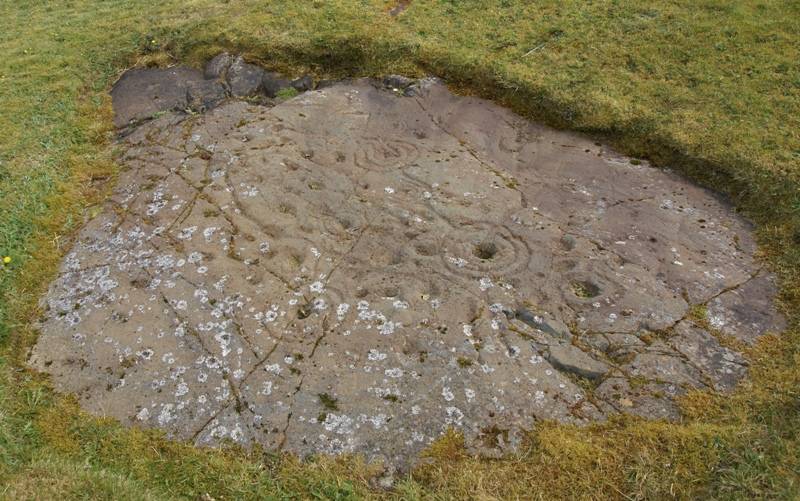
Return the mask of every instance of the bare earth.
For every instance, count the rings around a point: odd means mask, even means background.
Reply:
[[[44,302],[47,308],[30,364],[48,373],[61,391],[75,393],[86,410],[203,444],[254,443],[299,454],[356,452],[404,470],[422,450],[450,426],[462,431],[471,447],[488,455],[508,451],[538,419],[584,423],[622,412],[653,418],[680,419],[674,398],[693,388],[729,391],[746,373],[746,362],[728,340],[749,342],[784,325],[771,303],[776,290],[773,277],[753,258],[755,245],[748,225],[711,194],[670,173],[633,162],[584,137],[534,124],[490,102],[453,95],[438,81],[340,82],[275,104],[262,84],[236,92],[233,71],[137,70],[118,84],[114,97],[119,127],[135,120],[121,140],[124,169],[114,195],[79,234]],[[193,114],[169,110],[191,108],[209,111]],[[234,97],[258,96],[259,104]]]

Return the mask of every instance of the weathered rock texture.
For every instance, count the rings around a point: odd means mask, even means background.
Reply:
[[[112,94],[115,111],[115,125],[119,128],[137,124],[141,121],[167,111],[184,111],[203,112],[212,108],[228,97],[248,98],[257,101],[276,97],[281,90],[291,88],[297,91],[305,91],[313,88],[313,82],[307,75],[292,81],[277,73],[269,72],[256,65],[248,63],[240,56],[235,57],[227,53],[222,53],[211,60],[203,71],[184,67],[177,67],[160,69],[148,68],[133,69],[124,73],[114,87]]]
[[[773,278],[753,259],[754,243],[747,225],[707,192],[667,172],[632,162],[585,138],[533,124],[487,101],[453,95],[432,79],[395,91],[362,79],[307,92],[271,108],[231,99],[202,115],[167,113],[141,125],[123,139],[125,171],[104,211],[85,226],[45,299],[47,310],[31,364],[51,374],[59,390],[76,393],[85,409],[202,444],[255,443],[300,454],[356,452],[403,468],[448,427],[460,428],[473,448],[494,454],[516,444],[520,431],[545,418],[581,424],[623,411],[654,418],[679,418],[673,398],[693,388],[727,391],[747,372],[743,356],[719,343],[720,332],[748,341],[783,324],[771,304]],[[147,115],[127,108],[160,109],[118,86],[114,96],[121,125]],[[228,77],[237,64],[232,57],[206,75]],[[708,320],[697,324],[707,304]]]

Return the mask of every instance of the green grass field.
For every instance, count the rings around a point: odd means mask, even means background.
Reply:
[[[387,13],[394,3],[376,0],[61,0],[57,1],[7,0],[0,2],[0,256],[12,259],[0,267],[0,497],[11,499],[227,499],[242,498],[355,499],[364,497],[425,498],[660,499],[664,498],[797,499],[800,493],[800,4],[794,0],[684,0],[642,2],[619,0],[416,0],[396,18]],[[730,397],[698,392],[684,399],[685,422],[670,424],[623,418],[581,429],[546,423],[531,432],[525,448],[502,461],[468,457],[455,434],[442,439],[428,451],[429,461],[387,493],[369,487],[376,470],[352,457],[305,462],[260,451],[202,450],[82,414],[73,400],[53,394],[45,378],[23,368],[27,351],[34,341],[38,302],[73,234],[112,186],[116,173],[108,89],[120,72],[133,65],[198,64],[223,49],[241,52],[264,65],[282,70],[310,71],[320,78],[398,73],[443,76],[457,91],[492,98],[535,120],[596,135],[627,153],[672,168],[729,197],[756,224],[763,257],[782,280],[781,305],[791,324],[782,336],[767,337],[746,353],[751,363],[750,378]]]

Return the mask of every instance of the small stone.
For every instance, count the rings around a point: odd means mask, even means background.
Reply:
[[[290,86],[299,92],[303,92],[314,89],[313,83],[313,79],[308,75],[299,78],[292,81]]]
[[[227,71],[234,61],[235,59],[232,55],[227,52],[223,52],[213,58],[206,66],[204,70],[204,77],[207,79],[220,79],[224,78]]]
[[[383,78],[383,84],[390,89],[403,90],[412,85],[415,81],[412,79],[404,76],[398,75],[389,75]]]
[[[115,124],[118,128],[127,125],[132,121],[147,119],[159,112],[185,109],[188,103],[187,96],[187,86],[189,82],[197,82],[202,80],[202,74],[197,70],[179,67],[164,69],[136,69],[128,71],[121,77],[112,90],[112,97],[115,113]]]
[[[403,92],[403,96],[410,97],[423,95],[426,91],[441,83],[439,79],[431,77],[426,77],[413,82],[412,84],[405,88]]]
[[[258,95],[263,90],[263,80],[266,73],[263,69],[255,65],[246,63],[240,55],[231,65],[228,70],[226,76],[232,95],[239,97],[252,97]]]
[[[388,472],[382,476],[378,480],[378,484],[380,488],[385,489],[390,489],[394,486],[395,480],[393,474]]]

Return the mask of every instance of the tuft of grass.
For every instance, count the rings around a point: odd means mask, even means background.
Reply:
[[[457,434],[450,432],[428,449],[428,461],[400,480],[395,495],[411,498],[714,498],[718,499],[791,498],[800,497],[800,83],[800,4],[789,0],[722,2],[711,0],[660,2],[511,1],[507,0],[414,2],[394,17],[387,14],[391,3],[377,0],[330,0],[325,2],[180,0],[73,0],[61,2],[0,2],[0,235],[0,253],[13,261],[0,269],[0,487],[3,497],[256,499],[389,497],[369,487],[383,468],[353,457],[317,458],[303,463],[288,455],[228,448],[205,450],[166,440],[158,432],[132,429],[82,413],[72,398],[55,395],[44,377],[23,369],[26,352],[35,340],[38,303],[74,233],[113,186],[116,175],[108,87],[129,66],[167,66],[181,60],[197,66],[223,49],[243,53],[250,59],[287,74],[311,73],[319,79],[399,73],[414,76],[430,73],[446,78],[458,91],[496,100],[529,118],[593,134],[630,155],[671,168],[724,195],[756,223],[764,260],[781,278],[781,301],[791,327],[748,348],[749,379],[728,397],[695,390],[681,400],[684,421],[671,424],[621,417],[583,428],[539,422],[518,453],[499,461],[472,457]]]
[[[281,88],[276,94],[276,97],[280,100],[287,100],[292,98],[298,95],[299,93],[295,88],[291,87]]]
[[[575,282],[571,284],[573,292],[575,296],[584,299],[588,299],[596,296],[599,294],[599,290],[597,286],[591,283],[587,282]]]

